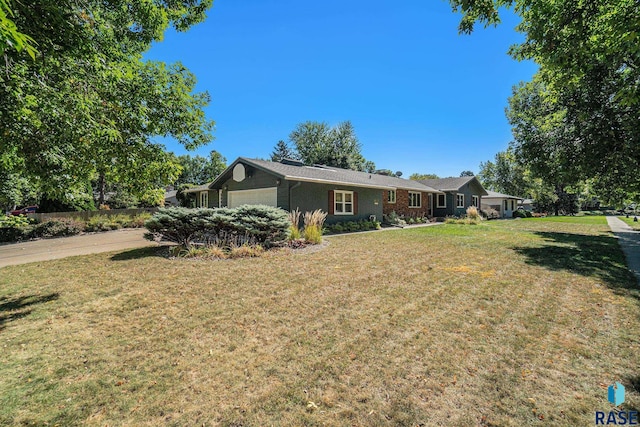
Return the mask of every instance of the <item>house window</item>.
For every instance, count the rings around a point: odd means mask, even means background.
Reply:
[[[512,211],[515,210],[515,201],[513,200],[511,200],[511,209]]]
[[[476,207],[479,207],[479,197],[475,195],[473,195],[472,198],[472,205]]]
[[[456,196],[456,204],[457,208],[464,208],[464,194],[460,193],[459,192]]]
[[[505,211],[508,210],[508,201],[506,200],[504,200],[504,209]]]
[[[437,208],[446,208],[446,194],[438,194],[437,197]]]
[[[410,190],[409,194],[408,207],[411,208],[420,208],[421,206],[421,193],[419,192],[411,192]]]
[[[200,207],[208,207],[208,191],[202,191],[204,192],[200,192]]]
[[[388,193],[388,197],[387,202],[391,204],[396,203],[396,190],[389,190]]]
[[[352,215],[354,211],[353,200],[353,191],[345,191],[335,190],[334,195],[335,215]]]

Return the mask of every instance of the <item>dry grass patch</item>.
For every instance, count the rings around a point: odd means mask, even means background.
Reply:
[[[154,247],[112,256],[103,254],[1,269],[0,330],[4,358],[0,370],[0,424],[121,425],[420,425],[592,425],[595,410],[609,410],[605,387],[616,379],[627,386],[627,409],[639,408],[637,357],[640,346],[640,310],[633,276],[624,267],[624,258],[604,222],[556,221],[544,220],[485,222],[474,227],[451,225],[333,237],[325,250],[302,255],[286,251],[221,263],[157,257]]]

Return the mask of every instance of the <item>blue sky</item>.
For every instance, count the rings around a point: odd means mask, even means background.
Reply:
[[[405,178],[415,172],[457,177],[463,170],[479,171],[479,162],[489,160],[507,147],[511,134],[504,110],[513,85],[531,78],[537,67],[532,62],[518,62],[507,56],[508,47],[523,39],[514,29],[518,22],[515,16],[504,13],[503,24],[495,28],[479,28],[471,35],[458,35],[457,28],[460,18],[445,1],[406,0],[402,1],[326,0],[322,2],[283,0],[216,0],[205,22],[184,33],[168,32],[162,42],[154,45],[145,58],[169,62],[180,61],[198,77],[197,91],[209,91],[212,99],[205,113],[216,122],[215,141],[191,153],[206,155],[215,148],[231,162],[238,156],[268,158],[278,140],[286,140],[297,124],[308,120],[328,122],[331,126],[348,119],[353,123],[365,157],[381,168],[403,171]],[[188,153],[180,144],[164,140],[167,149],[178,154]]]

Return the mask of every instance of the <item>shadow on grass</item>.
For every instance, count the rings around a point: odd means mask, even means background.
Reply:
[[[637,393],[640,392],[640,376],[633,377],[629,377],[621,382],[626,385],[627,388],[626,393],[633,392]],[[627,407],[623,408],[627,411],[633,411],[640,412],[640,408],[635,405],[628,403],[623,404]]]
[[[165,246],[155,247],[146,247],[130,250],[113,255],[110,259],[113,261],[122,261],[142,259],[147,258],[154,257],[158,257],[165,258],[168,250]]]
[[[60,297],[58,293],[52,293],[45,295],[31,295],[22,297],[12,298],[0,297],[0,330],[4,329],[6,323],[23,318],[31,314],[32,310],[27,308],[32,306],[56,300]]]
[[[634,275],[626,266],[625,257],[614,236],[600,235],[587,235],[552,232],[535,232],[535,234],[543,238],[546,244],[536,247],[515,247],[511,249],[525,256],[527,264],[543,266],[551,270],[563,270],[573,272],[585,276],[598,278],[611,288],[626,294],[632,292],[636,298],[640,298],[638,286]]]

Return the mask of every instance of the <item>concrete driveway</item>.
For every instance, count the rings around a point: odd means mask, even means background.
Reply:
[[[93,233],[63,238],[45,239],[20,243],[0,245],[0,268],[7,266],[58,259],[73,256],[130,249],[158,245],[156,243],[143,239],[145,229],[123,229],[119,230],[99,233]]]

